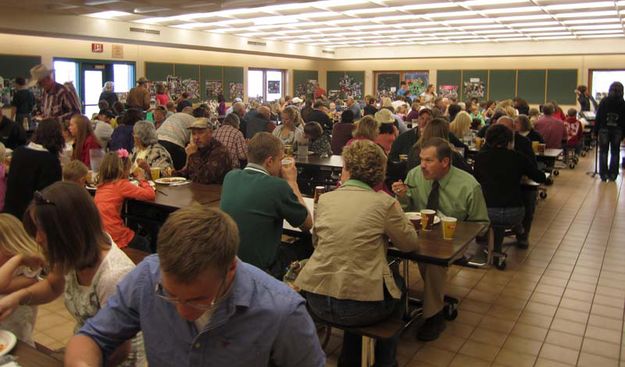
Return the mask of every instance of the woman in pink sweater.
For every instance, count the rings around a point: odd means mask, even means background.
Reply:
[[[121,216],[122,205],[126,199],[131,199],[151,201],[155,200],[155,190],[148,184],[144,170],[139,168],[132,174],[139,182],[139,186],[135,185],[128,180],[131,164],[126,150],[121,149],[116,152],[107,153],[100,166],[98,184],[95,197],[95,202],[103,222],[105,230],[112,238],[119,248],[129,247],[147,252],[152,252],[147,239],[137,234],[125,225]]]

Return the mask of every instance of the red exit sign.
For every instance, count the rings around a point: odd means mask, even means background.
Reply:
[[[101,43],[92,43],[91,48],[92,46],[92,52],[95,53],[103,53],[104,45]]]

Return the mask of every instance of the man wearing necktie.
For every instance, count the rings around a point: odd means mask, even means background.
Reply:
[[[440,138],[433,138],[421,143],[420,157],[421,161],[420,166],[414,168],[408,174],[405,183],[398,181],[393,184],[392,188],[405,211],[419,211],[423,209],[432,209],[446,216],[455,217],[458,221],[489,222],[487,207],[479,184],[470,174],[452,166],[452,148],[448,141]],[[419,263],[420,274],[424,280],[424,292],[423,315],[427,320],[418,332],[418,339],[425,341],[435,340],[445,328],[445,321],[443,313],[444,301],[444,293],[447,274],[447,267]]]

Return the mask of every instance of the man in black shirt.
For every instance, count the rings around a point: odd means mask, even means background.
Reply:
[[[22,124],[25,118],[28,120],[28,126],[30,130],[34,130],[36,126],[33,124],[32,117],[32,112],[35,106],[35,99],[31,90],[26,87],[26,82],[24,78],[20,77],[15,79],[15,87],[16,91],[12,99],[11,105],[15,110],[15,120],[18,124]]]
[[[323,128],[324,132],[328,134],[332,131],[333,125],[332,121],[328,115],[325,111],[325,107],[322,101],[316,101],[313,106],[313,111],[309,113],[304,122],[312,122],[310,121],[318,122]]]
[[[24,145],[26,142],[26,134],[21,124],[19,124],[11,120],[7,117],[3,115],[1,107],[0,109],[0,141],[8,148],[14,150],[18,147]]]

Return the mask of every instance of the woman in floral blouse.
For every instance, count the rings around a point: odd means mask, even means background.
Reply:
[[[134,167],[138,166],[142,168],[149,174],[151,168],[160,168],[162,174],[173,170],[173,161],[168,151],[161,145],[158,142],[156,131],[154,125],[148,121],[139,121],[133,126],[134,146],[131,161]]]

